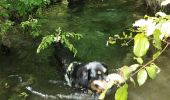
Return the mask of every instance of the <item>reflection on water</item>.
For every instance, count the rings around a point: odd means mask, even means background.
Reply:
[[[65,31],[81,33],[85,37],[79,41],[74,43],[78,51],[77,57],[78,57],[84,61],[92,61],[97,60],[105,63],[109,65],[110,70],[114,68],[119,67],[125,64],[129,64],[133,53],[128,53],[132,48],[121,48],[120,46],[116,45],[112,47],[106,47],[105,44],[107,40],[108,36],[118,33],[132,24],[136,18],[144,15],[144,12],[140,9],[144,9],[134,0],[88,0],[91,2],[87,2],[82,6],[77,8],[69,9],[64,5],[61,4],[52,6],[44,11],[43,16],[40,16],[41,20],[40,21],[42,25],[42,34],[49,34],[59,27]],[[64,77],[61,70],[60,65],[58,67],[55,59],[52,54],[53,48],[46,49],[42,54],[36,54],[36,49],[40,41],[41,40],[33,40],[26,36],[21,36],[17,34],[21,39],[14,41],[14,44],[11,56],[6,57],[0,54],[0,100],[20,100],[20,94],[25,91],[28,95],[27,100],[58,99],[64,100],[68,99],[75,100],[85,99],[83,100],[97,99],[94,95],[90,94],[82,93],[78,90],[74,88],[68,86],[64,84]],[[170,55],[164,55],[157,61],[162,69],[161,73],[158,75],[157,79],[152,81],[150,80],[143,86],[139,88],[133,88],[133,86],[130,87],[129,100],[168,100],[170,79],[168,75],[170,68],[168,68],[170,64],[167,60]]]

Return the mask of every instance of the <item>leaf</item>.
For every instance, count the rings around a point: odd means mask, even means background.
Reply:
[[[138,58],[134,57],[135,60],[140,64],[144,63],[143,62],[143,59],[142,58]]]
[[[54,35],[48,35],[44,37],[43,38],[37,49],[37,53],[40,53],[42,49],[43,51],[45,49],[54,42]]]
[[[160,51],[159,51],[155,53],[152,58],[153,60],[157,58],[161,53]]]
[[[117,90],[115,96],[115,100],[127,100],[128,92],[127,93],[128,88],[128,84],[125,83],[124,85]]]
[[[106,89],[102,92],[98,98],[99,100],[103,100],[104,99],[107,92],[114,84],[116,82],[112,81],[109,81],[107,84],[107,85]]]
[[[157,75],[157,66],[154,64],[149,65],[151,66],[146,67],[146,70],[148,74],[151,79],[155,79]]]
[[[103,100],[105,97],[107,90],[107,89],[103,91],[98,98],[99,100]]]
[[[55,31],[59,32],[57,33],[62,35],[60,35],[61,39],[60,39],[62,44],[64,44],[64,46],[70,50],[70,51],[74,53],[74,58],[77,53],[77,50],[71,42],[70,40],[71,38],[77,40],[78,40],[83,37],[81,34],[76,33],[64,32],[61,34],[61,32],[60,28],[57,30]]]
[[[134,46],[133,50],[134,54],[138,57],[140,57],[144,56],[147,52],[149,48],[150,42],[149,44],[148,38],[146,38],[144,34],[137,34],[134,39]]]
[[[145,69],[141,69],[138,73],[137,76],[137,80],[140,87],[142,85],[146,82],[147,78],[147,73]]]
[[[107,42],[112,45],[116,43],[116,42],[113,37],[109,37],[108,41]]]
[[[127,66],[124,66],[120,68],[120,72],[123,78],[126,80],[128,79],[132,71],[129,70],[131,69]]]
[[[134,85],[135,87],[136,85],[135,80],[131,77],[130,76],[130,80]]]
[[[139,64],[134,64],[129,67],[131,71],[135,71],[139,66]]]
[[[165,0],[161,2],[161,6],[165,6],[169,4],[170,2],[170,0]]]
[[[162,43],[160,37],[161,33],[159,29],[156,29],[153,34],[154,40],[153,38],[153,43],[154,47],[160,50],[162,49],[161,45]]]

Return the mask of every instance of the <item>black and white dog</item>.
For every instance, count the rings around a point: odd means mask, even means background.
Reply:
[[[87,89],[91,89],[92,91],[99,92],[101,91],[99,86],[95,85],[93,81],[97,81],[95,80],[101,81],[105,79],[108,73],[107,66],[103,63],[95,61],[87,63],[84,64],[84,63],[77,61],[79,60],[75,58],[73,53],[71,53],[68,49],[63,46],[61,42],[57,42],[56,44],[55,42],[55,56],[60,65],[64,69],[65,73],[65,78],[69,86],[81,87]]]

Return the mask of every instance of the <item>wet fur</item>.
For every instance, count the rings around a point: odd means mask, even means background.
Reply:
[[[72,83],[71,84],[77,87],[90,88],[90,85],[93,80],[100,80],[104,79],[107,74],[108,74],[107,67],[106,65],[100,62],[95,61],[87,63],[77,62],[79,63],[73,63],[73,72],[71,73],[67,73],[67,71],[66,71],[70,63],[74,62],[75,61],[79,61],[78,59],[74,58],[73,53],[71,52],[66,48],[59,42],[55,44],[55,56],[60,65],[64,70],[67,75],[68,75],[69,79],[72,79]]]

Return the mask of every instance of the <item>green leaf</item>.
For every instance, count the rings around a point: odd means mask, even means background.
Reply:
[[[109,37],[108,41],[107,42],[112,45],[116,43],[116,42],[113,37]]]
[[[152,58],[153,60],[157,58],[161,53],[160,51],[159,51],[155,53]]]
[[[146,70],[148,74],[151,79],[155,79],[157,75],[157,66],[154,64],[149,65],[151,66],[146,67]]]
[[[98,98],[99,100],[103,100],[104,99],[107,92],[107,89],[103,91]]]
[[[126,80],[128,79],[131,73],[132,72],[128,66],[124,66],[120,68],[120,73],[122,73],[122,77]]]
[[[137,34],[134,39],[134,46],[133,50],[134,54],[138,57],[140,57],[144,56],[147,52],[149,48],[150,42],[149,44],[148,38],[146,38],[144,34]]]
[[[129,67],[131,71],[131,72],[136,70],[139,66],[139,64],[134,64]]]
[[[107,84],[107,85],[106,89],[102,92],[98,98],[99,100],[103,100],[104,99],[107,92],[114,84],[116,82],[112,81],[109,81]]]
[[[54,42],[54,35],[48,35],[44,37],[43,38],[37,49],[37,53],[40,53],[40,51],[45,49]]]
[[[140,86],[144,84],[146,82],[147,78],[147,73],[145,69],[142,69],[138,72],[137,77],[137,81],[139,85]]]
[[[127,93],[128,88],[128,84],[125,83],[124,85],[117,90],[115,96],[115,100],[127,100],[128,92]]]
[[[134,85],[135,87],[136,85],[135,80],[131,77],[130,76],[130,80]]]
[[[162,43],[160,37],[161,33],[159,29],[156,29],[153,34],[154,40],[153,38],[153,43],[154,47],[160,50],[162,49],[161,45]]]
[[[140,64],[144,63],[143,62],[143,59],[142,58],[138,58],[134,57],[135,60]]]

